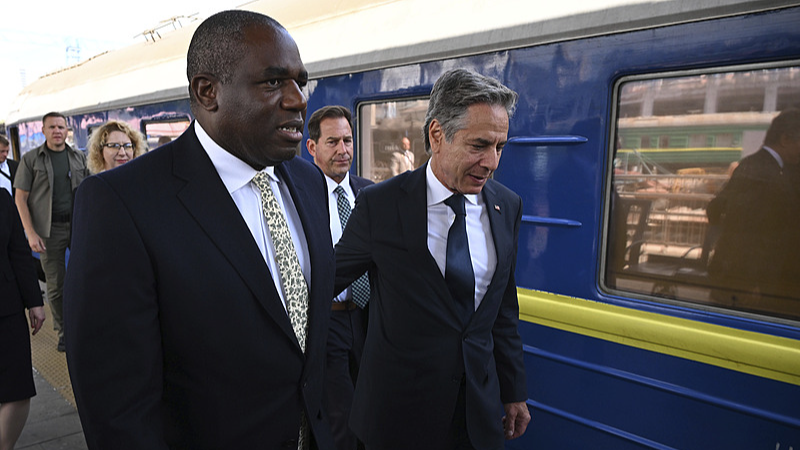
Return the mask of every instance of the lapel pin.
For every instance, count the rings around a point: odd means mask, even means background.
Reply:
[[[500,206],[498,205],[494,205],[494,209],[499,212],[500,212]]]

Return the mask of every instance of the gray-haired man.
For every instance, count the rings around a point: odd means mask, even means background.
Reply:
[[[369,269],[372,284],[369,327],[350,420],[351,427],[369,449],[501,449],[506,440],[523,434],[531,417],[525,403],[527,397],[521,340],[517,330],[518,310],[514,271],[522,206],[520,197],[490,178],[499,162],[517,95],[497,81],[462,69],[445,73],[434,85],[423,131],[427,150],[433,154],[427,165],[362,190],[343,235],[336,247],[337,273],[335,290],[340,290]]]

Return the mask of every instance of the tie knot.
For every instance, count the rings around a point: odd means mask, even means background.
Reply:
[[[266,189],[271,189],[270,184],[269,176],[264,172],[259,172],[253,177],[252,182],[263,191]]]
[[[337,195],[337,196],[341,196],[345,195],[345,193],[344,188],[340,185],[339,185],[334,189],[334,193],[338,194]]]
[[[445,200],[444,203],[452,209],[456,215],[466,215],[465,208],[465,197],[461,194],[455,194]]]

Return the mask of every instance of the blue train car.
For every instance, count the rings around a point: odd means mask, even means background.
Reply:
[[[356,162],[353,172],[377,181],[393,176],[392,156],[408,137],[417,167],[427,160],[420,132],[432,83],[446,70],[462,66],[495,77],[521,94],[517,110],[510,124],[509,141],[494,177],[523,197],[524,209],[516,273],[520,303],[520,332],[524,340],[532,421],[525,436],[507,443],[508,449],[800,449],[800,290],[770,296],[762,292],[724,296],[727,288],[708,274],[717,233],[705,210],[729,178],[738,160],[758,151],[770,122],[779,112],[800,105],[800,3],[787,1],[618,1],[594,9],[567,4],[543,7],[523,1],[431,3],[417,0],[389,2],[354,1],[345,5],[320,5],[318,22],[264,0],[245,5],[281,20],[296,39],[312,78],[306,89],[309,113],[329,103],[349,106],[355,113]],[[191,119],[181,65],[192,26],[156,42],[98,57],[69,77],[81,82],[69,90],[90,95],[91,63],[116,68],[115,61],[151,61],[101,81],[118,89],[134,76],[152,82],[137,91],[60,109],[68,114],[77,147],[84,147],[91,126],[116,117],[136,125],[152,139],[181,132]],[[61,106],[52,88],[67,82],[56,74],[32,85],[6,123],[18,154],[37,142],[36,117]],[[796,223],[775,224],[793,243],[800,235]],[[26,107],[27,101],[50,108]]]

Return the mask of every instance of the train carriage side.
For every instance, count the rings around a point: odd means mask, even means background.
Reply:
[[[727,308],[682,292],[686,286],[668,277],[661,280],[681,288],[677,295],[659,297],[637,278],[617,283],[607,273],[613,262],[605,256],[614,244],[611,204],[616,195],[630,196],[623,185],[633,172],[620,174],[614,166],[627,149],[617,143],[629,139],[621,112],[630,110],[623,99],[642,84],[684,86],[696,97],[697,85],[710,79],[735,80],[766,74],[769,95],[759,101],[759,116],[749,121],[737,139],[707,123],[709,119],[743,120],[736,106],[718,108],[707,97],[712,90],[719,99],[731,93],[705,87],[705,100],[669,110],[670,93],[659,91],[655,103],[639,107],[651,121],[661,114],[676,116],[699,114],[706,122],[681,128],[686,141],[702,139],[702,150],[676,147],[683,140],[673,137],[673,146],[660,149],[681,157],[672,165],[644,160],[638,167],[641,176],[676,178],[672,183],[718,183],[728,163],[743,155],[745,143],[761,137],[776,110],[800,104],[798,69],[800,65],[800,7],[594,37],[312,80],[309,89],[309,111],[334,102],[356,110],[357,172],[378,181],[388,176],[387,161],[402,136],[410,136],[417,159],[424,158],[419,134],[427,93],[440,74],[451,67],[467,67],[497,78],[522,94],[516,114],[511,122],[510,137],[495,178],[523,196],[524,214],[516,273],[520,296],[521,331],[525,346],[533,421],[524,437],[507,443],[507,448],[523,449],[630,448],[686,449],[727,448],[800,449],[800,302],[781,311]],[[667,196],[650,201],[651,206],[684,198],[668,188]],[[694,251],[690,243],[672,244],[672,252]],[[695,171],[704,171],[698,180],[688,176]],[[657,217],[654,211],[648,218],[650,229]],[[706,203],[711,195],[705,191],[699,198]],[[647,244],[656,247],[654,236]]]
[[[523,197],[524,211],[516,273],[520,302],[520,329],[525,345],[532,422],[524,437],[507,443],[512,449],[655,448],[659,449],[758,448],[781,450],[800,447],[800,303],[798,294],[763,305],[728,305],[713,301],[706,270],[711,229],[705,218],[705,207],[729,177],[729,168],[759,145],[775,112],[800,103],[800,8],[787,2],[754,1],[757,13],[686,22],[622,32],[599,31],[569,40],[547,39],[534,45],[466,52],[465,56],[411,58],[398,62],[352,65],[336,60],[309,60],[312,78],[307,87],[309,112],[330,104],[345,104],[355,110],[356,157],[353,172],[379,181],[392,175],[391,159],[404,136],[410,139],[418,167],[426,158],[420,133],[431,86],[446,69],[463,66],[497,78],[521,94],[496,179]],[[68,119],[82,148],[92,126],[112,118],[125,120],[153,137],[178,134],[191,120],[184,86],[179,95],[144,95],[136,100],[73,109]],[[37,134],[33,113],[8,124],[24,140]],[[302,26],[289,28],[304,53],[315,42]],[[315,70],[329,63],[342,66],[326,72]],[[680,2],[654,2],[653,9],[666,3],[679,9]],[[254,2],[268,14],[269,2]],[[625,6],[607,10],[625,16]],[[648,8],[641,2],[630,1],[631,7]],[[747,2],[726,1],[720,8]],[[343,29],[333,17],[331,28]]]

